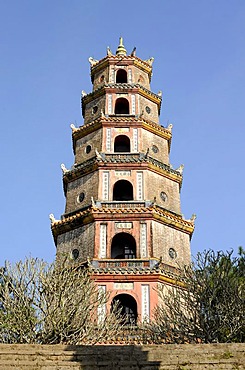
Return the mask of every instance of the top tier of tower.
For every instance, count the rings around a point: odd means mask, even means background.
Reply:
[[[154,58],[143,60],[139,58],[135,55],[136,48],[128,55],[123,43],[122,37],[115,55],[107,47],[107,56],[99,61],[89,57],[91,68],[91,79],[93,86],[93,91],[88,94],[82,91],[82,111],[84,119],[84,124],[87,124],[101,116],[101,114],[112,116],[139,116],[155,123],[159,123],[159,118],[161,103],[161,91],[157,95],[150,90],[150,84],[152,73],[152,65]]]

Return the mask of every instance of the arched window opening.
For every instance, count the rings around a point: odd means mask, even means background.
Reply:
[[[129,103],[127,99],[125,98],[119,98],[116,100],[115,109],[115,114],[129,114]]]
[[[111,258],[114,259],[132,259],[136,258],[136,242],[133,236],[127,233],[122,232],[115,235],[112,240],[111,249]]]
[[[112,301],[111,305],[112,309],[116,304],[119,311],[120,309],[120,315],[122,318],[122,323],[126,323],[126,325],[136,325],[137,323],[137,303],[136,301],[131,295],[127,294],[117,294]]]
[[[130,140],[128,136],[124,135],[120,135],[116,137],[114,143],[114,152],[130,152]]]
[[[113,193],[113,200],[116,201],[128,201],[133,200],[133,187],[131,183],[129,181],[125,180],[119,180],[114,184]]]
[[[119,69],[117,72],[116,77],[116,83],[127,83],[127,74],[126,70],[122,69]]]

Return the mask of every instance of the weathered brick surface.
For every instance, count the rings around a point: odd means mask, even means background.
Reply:
[[[154,122],[157,123],[159,122],[158,108],[157,104],[144,97],[140,96],[139,97],[139,109],[138,114],[142,114],[143,118]],[[147,113],[146,110],[147,105],[150,109],[150,113]]]
[[[73,249],[79,249],[79,257],[78,261],[85,261],[88,257],[92,258],[94,254],[94,223],[89,223],[91,224],[84,225],[80,227],[62,234],[58,236],[57,243],[57,253],[64,255],[71,255]]]
[[[172,265],[181,266],[189,263],[190,259],[189,239],[189,235],[185,233],[175,229],[162,224],[157,221],[152,221],[152,231],[153,239],[152,237],[153,249],[153,256],[158,258],[162,257],[163,261]],[[169,248],[174,248],[177,253],[176,259],[171,259],[169,255]]]
[[[79,164],[90,159],[91,158],[95,156],[95,149],[96,149],[101,152],[102,146],[102,128],[91,133],[80,139],[76,142],[76,150],[75,163]],[[88,153],[86,153],[86,149],[89,144],[91,147],[91,151]]]
[[[179,214],[181,213],[180,204],[180,199],[179,184],[163,176],[152,171],[144,171],[144,199],[153,201],[154,197],[157,204],[166,209],[175,213]],[[161,197],[161,192],[165,192],[166,196],[165,202]]]
[[[149,148],[149,155],[153,158],[158,160],[165,164],[169,164],[169,154],[168,141],[157,135],[144,129],[141,129],[141,140],[139,144],[139,151],[144,152]],[[144,118],[149,119],[149,116]]]
[[[128,369],[133,370],[205,370],[245,370],[245,348],[244,344],[221,344],[199,345],[176,345],[124,346],[91,346],[35,345],[1,345],[0,346],[0,370],[80,370],[111,369],[124,370]]]
[[[99,172],[92,172],[68,183],[67,189],[66,200],[66,204],[65,213],[73,212],[74,211],[91,205],[91,197],[98,199],[99,176]],[[84,198],[81,202],[79,199],[79,194],[84,193]]]

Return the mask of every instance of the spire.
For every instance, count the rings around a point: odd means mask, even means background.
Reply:
[[[123,39],[121,36],[119,39],[119,45],[116,52],[116,55],[126,55],[127,53],[127,52],[123,44]]]

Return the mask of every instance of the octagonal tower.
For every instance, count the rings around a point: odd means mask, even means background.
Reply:
[[[134,50],[128,55],[121,38],[115,56],[108,47],[106,57],[100,60],[89,58],[91,69],[92,93],[86,94],[83,90],[81,102],[84,124],[80,127],[71,126],[75,161],[71,169],[66,169],[62,164],[64,192],[66,197],[65,211],[60,220],[52,220],[52,230],[58,254],[70,255],[77,263],[89,266],[100,289],[111,292],[111,299],[106,310],[116,300],[120,301],[124,313],[128,313],[131,322],[142,321],[149,318],[158,300],[156,289],[158,284],[175,284],[177,268],[190,262],[190,241],[194,228],[194,217],[186,221],[181,214],[180,199],[180,192],[182,181],[182,166],[174,170],[169,162],[169,155],[172,135],[171,131],[172,125],[162,127],[159,122],[162,94],[152,92],[150,87],[153,59],[143,60],[137,57]]]

